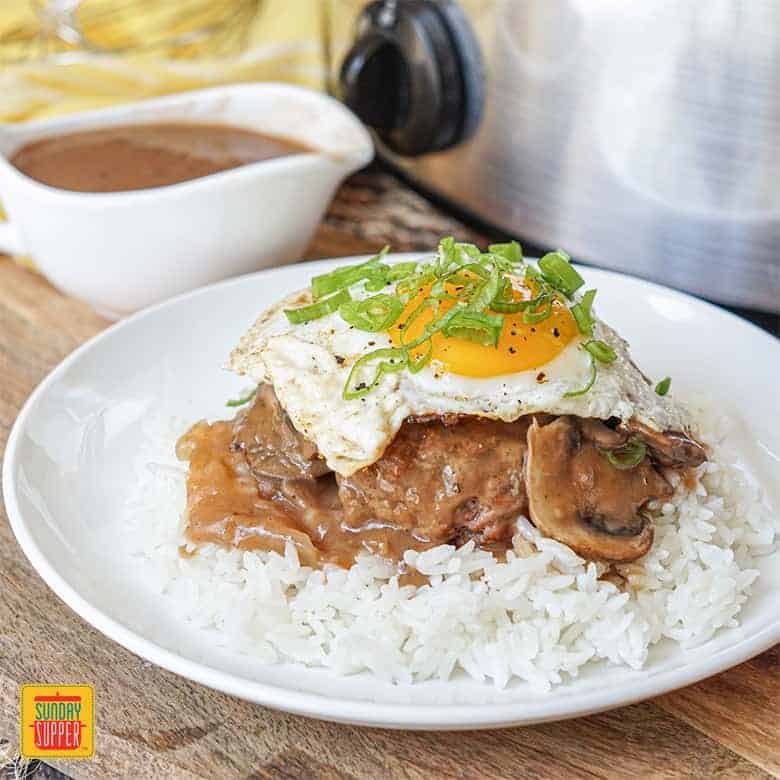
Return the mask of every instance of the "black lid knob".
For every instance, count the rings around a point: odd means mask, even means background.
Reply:
[[[404,155],[418,155],[444,149],[457,143],[469,134],[476,125],[481,107],[481,72],[478,49],[467,22],[456,3],[427,0],[379,0],[368,5],[359,18],[355,43],[343,62],[340,77],[342,98],[361,119],[376,131],[382,141],[392,150]]]

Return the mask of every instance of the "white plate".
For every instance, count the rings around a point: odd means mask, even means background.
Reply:
[[[779,641],[780,553],[762,559],[762,575],[740,617],[741,627],[725,631],[695,650],[684,651],[668,642],[653,647],[646,669],[640,672],[601,665],[588,668],[575,680],[542,695],[521,687],[503,691],[465,679],[408,686],[383,684],[367,675],[339,678],[324,670],[288,665],[266,666],[218,647],[214,635],[186,624],[146,585],[129,555],[115,544],[122,503],[133,487],[131,463],[142,440],[141,419],[151,409],[187,419],[227,416],[224,401],[245,387],[246,382],[220,369],[229,350],[261,309],[289,291],[306,286],[312,274],[335,264],[331,261],[277,269],[221,283],[177,298],[120,322],[74,352],[37,388],[21,412],[9,439],[3,471],[5,502],[15,535],[35,569],[65,602],[98,630],[146,659],[207,686],[275,708],[336,721],[404,728],[475,728],[529,723],[582,715],[634,702],[693,682],[748,659]],[[776,407],[780,376],[780,342],[726,312],[685,295],[616,273],[585,269],[586,281],[599,289],[599,313],[631,342],[638,362],[651,376],[673,375],[676,393],[703,392],[742,417],[746,451],[766,490],[776,490],[780,478],[780,423]]]

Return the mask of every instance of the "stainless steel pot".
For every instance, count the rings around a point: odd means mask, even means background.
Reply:
[[[419,184],[490,224],[542,246],[561,246],[582,261],[637,274],[726,303],[780,312],[780,4],[769,0],[642,0],[521,0],[458,2],[451,0],[378,0],[372,3],[332,0],[328,10],[333,89],[374,129],[383,156]]]

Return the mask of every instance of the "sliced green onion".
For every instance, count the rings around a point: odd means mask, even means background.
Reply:
[[[538,264],[543,277],[552,286],[570,298],[576,290],[584,284],[584,280],[569,262],[570,258],[565,252],[560,250],[543,255]]]
[[[479,287],[471,299],[467,304],[467,309],[471,312],[482,312],[486,310],[498,293],[501,280],[500,271],[494,267],[489,276]]]
[[[470,272],[483,279],[488,279],[489,273],[480,263],[467,263],[456,269],[456,272]]]
[[[531,300],[519,300],[510,302],[506,302],[499,300],[494,300],[489,308],[495,312],[512,314],[524,311],[535,301]]]
[[[385,374],[399,371],[408,366],[409,359],[408,352],[405,348],[381,348],[365,355],[355,362],[346,381],[342,395],[345,400],[352,400],[360,398],[371,392],[379,383]],[[375,362],[377,363],[372,376],[370,373],[366,379],[361,379],[361,374]]]
[[[408,370],[412,373],[418,373],[431,359],[433,347],[432,341],[429,339],[427,343],[427,349],[420,357],[415,360],[410,353],[409,356]]]
[[[444,238],[440,241],[436,260],[433,269],[436,277],[441,277],[455,266],[463,265],[463,255],[475,261],[481,262],[482,254],[479,249],[473,244],[461,242],[456,242],[453,237],[449,236]]]
[[[471,297],[480,284],[479,278],[476,279],[472,276],[457,272],[455,272],[446,279],[450,285],[455,287],[454,295],[450,297],[467,302]]]
[[[439,276],[451,265],[458,262],[460,258],[457,246],[454,237],[449,236],[441,239],[439,243],[438,252],[438,259],[437,264],[439,267],[436,275]]]
[[[469,290],[473,290],[476,286],[478,280],[472,278],[467,275],[467,271],[481,279],[489,279],[490,273],[478,263],[468,263],[457,267],[453,270],[448,272],[436,279],[431,288],[431,295],[439,297],[445,294],[445,285],[448,283],[452,285],[461,285],[468,286]]]
[[[593,326],[595,321],[592,315],[592,305],[597,291],[594,288],[585,292],[582,297],[581,301],[573,305],[570,310],[574,318],[579,330],[584,335],[593,336]]]
[[[616,353],[609,345],[602,341],[598,340],[591,340],[583,344],[583,348],[597,360],[602,363],[608,364],[614,362],[617,357]]]
[[[632,437],[621,447],[611,450],[607,450],[604,454],[611,465],[620,470],[626,470],[634,468],[640,464],[645,458],[647,450],[646,446],[643,441],[637,437]]]
[[[294,309],[285,309],[284,312],[288,320],[292,324],[303,324],[323,317],[338,310],[341,305],[351,300],[351,297],[347,289],[343,289],[338,292],[328,297],[317,301],[309,305]]]
[[[451,285],[458,287],[470,288],[472,291],[476,288],[480,281],[480,277],[476,278],[473,276],[462,272],[462,268],[447,276],[447,282]]]
[[[458,303],[450,308],[447,312],[438,319],[427,324],[425,328],[425,334],[431,336],[436,333],[444,330],[451,320],[466,311],[466,306],[462,303]]]
[[[655,392],[660,396],[665,396],[669,391],[671,384],[671,377],[666,376],[663,380],[659,381],[655,388]]]
[[[492,244],[488,246],[488,252],[498,256],[508,261],[514,266],[522,262],[523,258],[523,254],[522,249],[519,243],[515,241],[503,243]]]
[[[525,267],[525,282],[532,281],[540,283],[544,283],[545,281],[543,276],[537,269],[530,265]]]
[[[367,279],[364,286],[366,291],[371,292],[376,292],[385,288],[389,283],[385,274],[383,273],[379,273],[371,276]]]
[[[444,335],[449,338],[460,338],[488,346],[496,346],[500,337],[504,322],[503,317],[499,315],[465,310],[452,317],[442,329]]]
[[[414,261],[402,262],[390,266],[386,274],[386,280],[389,282],[395,282],[412,275],[417,271],[418,263]]]
[[[443,277],[436,280],[432,285],[430,291],[430,296],[441,299],[442,298],[447,297],[448,294],[445,289],[445,284],[447,277]]]
[[[566,398],[581,396],[588,392],[593,386],[596,380],[597,371],[596,360],[592,355],[590,356],[591,362],[591,371],[589,379],[585,386],[578,390],[564,393],[563,397]]]
[[[312,296],[316,300],[342,289],[347,288],[364,279],[376,279],[378,272],[387,271],[388,267],[380,262],[389,250],[389,246],[385,246],[378,254],[361,264],[339,267],[326,274],[315,276],[311,281]]]
[[[451,320],[466,310],[464,303],[458,303],[448,310],[444,315],[433,321],[428,323],[424,328],[423,334],[413,341],[403,345],[410,350],[416,348],[427,341],[436,333],[444,330]],[[411,320],[407,320],[407,326]],[[425,300],[430,301],[430,299]]]
[[[448,292],[432,288],[429,296],[428,297],[438,302],[447,301],[467,301],[470,296],[467,295],[460,297],[456,295],[452,295]]]
[[[418,273],[404,278],[397,283],[395,291],[399,295],[403,297],[409,296],[410,297],[422,287],[430,283],[435,282],[436,278],[434,272],[429,269],[424,269]]]
[[[404,322],[402,327],[400,339],[403,345],[405,336],[413,322],[426,310],[430,310],[434,312],[434,316],[438,315],[439,309],[439,302],[435,299],[431,297],[427,297],[414,309]],[[422,340],[428,337],[426,334]]]
[[[370,273],[365,284],[365,289],[370,292],[376,292],[393,283],[413,275],[416,271],[417,267],[417,262],[407,262],[390,266],[383,264],[379,264],[369,269]]]
[[[498,291],[494,299],[495,301],[510,302],[514,299],[512,297],[513,293],[513,287],[511,281],[508,277],[503,277],[500,282]]]
[[[459,242],[456,245],[457,250],[462,253],[475,260],[479,260],[482,256],[482,253],[477,246],[471,243]]]
[[[530,306],[525,309],[523,316],[523,321],[527,324],[537,324],[545,320],[550,317],[552,313],[553,297],[548,294],[543,294],[534,299],[530,302]]]
[[[501,281],[500,288],[497,294],[491,303],[489,308],[493,311],[501,313],[516,313],[525,310],[535,302],[532,300],[514,300],[512,296],[513,288],[511,281],[505,277]]]
[[[357,301],[353,300],[345,302],[339,309],[340,316],[349,324],[363,331],[374,332],[384,331],[391,327],[399,318],[403,310],[403,303],[399,298],[381,293],[369,298]]]
[[[242,398],[229,400],[225,403],[227,407],[238,407],[243,405],[253,400],[257,392],[256,388]]]
[[[485,280],[489,278],[490,272],[485,267],[478,263],[466,263],[454,269],[441,278],[441,281],[453,283],[455,279],[468,279],[472,284],[476,284],[479,279]],[[477,279],[469,278],[467,275],[469,273],[479,278]]]

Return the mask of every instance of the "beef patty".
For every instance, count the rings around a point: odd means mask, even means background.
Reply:
[[[346,524],[355,529],[376,521],[410,528],[414,535],[439,543],[476,538],[478,542],[509,541],[514,533],[516,516],[527,513],[527,500],[523,473],[528,423],[525,419],[512,424],[473,416],[454,420],[405,421],[381,459],[348,477],[336,476]]]

